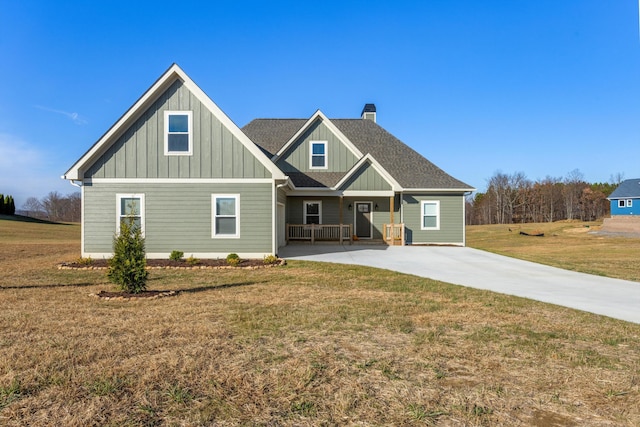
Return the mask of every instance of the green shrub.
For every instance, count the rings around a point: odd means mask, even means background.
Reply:
[[[231,253],[227,255],[226,260],[228,265],[232,266],[236,266],[240,264],[240,257],[235,253]]]
[[[278,262],[278,258],[276,256],[272,255],[266,255],[263,259],[263,263],[266,265],[274,264]]]
[[[144,237],[142,235],[141,229],[134,224],[133,217],[122,221],[119,235],[114,236],[113,245],[114,255],[109,261],[108,277],[110,281],[114,283],[123,291],[130,293],[139,293],[146,290],[146,282],[148,275],[146,268],[145,245]]]
[[[175,250],[171,252],[169,259],[174,261],[178,261],[182,260],[183,256],[184,256],[184,252]]]
[[[196,258],[192,255],[186,259],[187,264],[191,266],[192,266],[196,265],[199,261],[200,260]]]
[[[93,263],[93,259],[90,257],[85,257],[87,258],[80,257],[82,258],[78,258],[76,262],[81,265],[88,266],[92,265]]]

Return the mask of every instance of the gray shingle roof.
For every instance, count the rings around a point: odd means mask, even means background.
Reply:
[[[640,197],[640,179],[629,179],[622,182],[611,194],[608,198],[610,199],[631,198],[636,198]]]
[[[406,189],[426,189],[469,190],[471,186],[454,178],[435,165],[371,120],[353,119],[329,119],[363,154],[369,154]],[[269,155],[275,154],[308,120],[302,119],[255,119],[243,128],[243,132]],[[322,179],[316,177],[312,178],[323,183],[333,181],[334,177]]]

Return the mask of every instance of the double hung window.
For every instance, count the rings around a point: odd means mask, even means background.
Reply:
[[[236,238],[240,237],[239,213],[239,207],[240,195],[217,194],[212,196],[213,221],[212,228],[212,238]]]
[[[165,155],[192,155],[192,111],[165,111],[164,117],[165,129]]]
[[[439,230],[440,226],[440,201],[421,201],[421,230]]]
[[[303,201],[304,209],[304,224],[322,224],[321,217],[321,201]]]
[[[117,194],[117,210],[116,233],[120,234],[120,226],[123,221],[131,221],[132,225],[140,229],[143,235],[145,231],[144,222],[144,194]]]
[[[327,169],[327,141],[310,141],[310,169]]]

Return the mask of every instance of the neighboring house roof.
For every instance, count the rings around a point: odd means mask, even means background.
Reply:
[[[613,199],[628,198],[640,198],[640,179],[636,178],[637,179],[629,179],[622,182],[611,194],[608,198],[609,200]]]
[[[369,153],[404,189],[449,190],[472,191],[473,187],[452,177],[371,120],[357,119],[330,119],[331,123],[362,153]],[[309,121],[305,119],[255,119],[242,128],[243,132],[267,153],[273,156]],[[313,173],[313,179],[327,186],[334,180],[334,176],[322,178],[315,176],[327,173]],[[290,175],[296,186],[296,178]]]

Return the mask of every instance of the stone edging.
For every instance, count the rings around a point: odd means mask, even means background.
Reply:
[[[148,266],[145,269],[150,270],[209,270],[238,269],[254,270],[257,269],[268,268],[286,265],[286,259],[277,259],[279,260],[272,264],[268,264],[249,266],[208,266],[204,265],[200,266]],[[80,267],[71,266],[65,263],[61,263],[56,267],[60,270],[105,270],[109,267],[84,266]]]
[[[134,297],[116,296],[103,296],[94,293],[90,293],[89,296],[101,299],[106,301],[110,300],[119,301],[142,300],[152,300],[160,298],[174,296],[178,295],[179,291],[166,291],[153,296],[147,297],[138,298]]]

